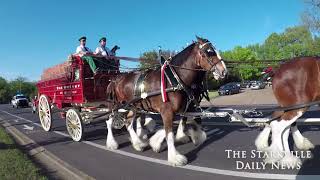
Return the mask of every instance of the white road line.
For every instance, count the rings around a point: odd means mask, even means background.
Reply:
[[[178,167],[178,168],[191,170],[195,171],[208,173],[213,174],[217,174],[229,176],[243,177],[248,178],[271,179],[269,178],[276,179],[295,179],[300,176],[288,174],[278,174],[260,173],[244,172],[228,170],[220,169],[191,165],[187,165],[182,167]],[[136,154],[120,150],[110,150],[105,148],[105,146],[88,141],[82,141],[82,143],[101,149],[119,154],[129,157],[141,160],[155,163],[170,166],[166,160],[163,160]],[[18,118],[34,124],[38,126],[42,126],[41,125],[30,120],[23,118],[2,110],[0,110],[0,111],[4,113]],[[65,133],[57,131],[53,131],[54,133],[67,137],[69,137],[69,135]],[[301,176],[308,179],[314,177],[320,177],[318,176]],[[213,129],[211,133],[214,133]]]

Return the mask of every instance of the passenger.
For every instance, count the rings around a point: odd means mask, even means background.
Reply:
[[[77,47],[76,52],[78,54],[83,55],[87,55],[92,54],[92,51],[87,47],[86,46],[86,37],[84,36],[80,38],[79,41],[80,41],[80,45]]]
[[[99,40],[100,46],[97,47],[94,54],[100,56],[106,56],[104,57],[114,56],[114,53],[109,50],[110,49],[106,47],[107,41],[106,37],[103,37]]]
[[[76,54],[80,55],[83,60],[84,60],[89,64],[90,68],[94,74],[95,76],[98,73],[99,69],[100,68],[97,68],[96,64],[93,57],[89,55],[93,55],[92,51],[87,47],[86,46],[86,37],[84,36],[79,39],[80,43],[81,44],[77,47],[76,52]]]

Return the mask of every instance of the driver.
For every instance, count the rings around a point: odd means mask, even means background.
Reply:
[[[85,55],[92,54],[92,51],[87,47],[86,46],[86,38],[85,36],[81,36],[83,37],[79,38],[80,45],[77,47],[76,52],[78,54]]]

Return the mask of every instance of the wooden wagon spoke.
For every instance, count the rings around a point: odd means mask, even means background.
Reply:
[[[67,129],[70,135],[74,141],[80,141],[82,137],[83,129],[82,127],[80,114],[78,110],[73,109],[69,109],[67,112],[66,119],[66,123]]]

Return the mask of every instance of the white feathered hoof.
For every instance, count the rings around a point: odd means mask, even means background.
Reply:
[[[133,147],[136,151],[138,151],[142,152],[148,145],[147,143],[142,141],[137,141],[139,142],[132,143]]]
[[[153,151],[157,153],[159,153],[161,148],[161,141],[159,144],[159,140],[158,137],[154,136],[152,136],[149,141],[149,144]]]
[[[287,167],[289,169],[299,167],[301,167],[302,163],[300,159],[297,157],[291,154],[289,155],[285,155],[280,161],[280,162],[283,167]]]
[[[264,161],[266,163],[270,164],[278,162],[283,158],[283,152],[282,152],[275,146],[271,145],[270,147],[264,149],[264,153],[265,151],[268,155]]]
[[[106,143],[106,148],[110,150],[114,150],[118,149],[118,143],[114,140],[107,140]]]
[[[149,139],[149,144],[153,151],[158,153],[159,152],[160,152],[161,145],[164,140],[165,136],[165,130],[163,129],[159,130]]]
[[[205,141],[207,137],[206,133],[202,130],[200,130],[196,131],[192,128],[187,131],[189,132],[192,142],[197,146],[201,145],[204,141],[205,143]]]
[[[311,141],[309,139],[305,138],[300,138],[302,139],[295,138],[295,136],[293,136],[296,147],[301,150],[309,150],[314,148],[315,147]]]
[[[156,124],[155,120],[151,119],[153,118],[147,117],[145,119],[145,124],[143,125],[147,127],[145,128],[147,128],[149,132],[154,132],[155,130]]]
[[[182,166],[186,165],[188,161],[186,157],[185,156],[180,154],[177,151],[175,154],[171,154],[171,156],[169,152],[168,157],[168,161],[170,165],[175,166]]]
[[[138,131],[137,132],[138,137],[144,140],[146,140],[148,138],[147,133],[145,129],[142,129]]]
[[[176,142],[187,143],[188,143],[190,139],[189,138],[184,132],[182,132],[178,131],[176,135],[175,140]]]
[[[269,127],[265,127],[258,136],[255,141],[255,145],[258,151],[262,151],[264,152],[266,148],[270,147],[269,146],[268,142],[270,133],[271,132],[271,128]]]

